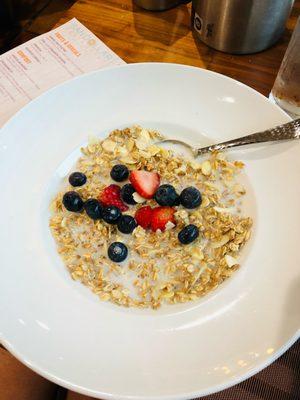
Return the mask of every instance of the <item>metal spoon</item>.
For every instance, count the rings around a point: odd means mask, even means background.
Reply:
[[[210,151],[219,150],[224,150],[230,148],[249,144],[269,142],[272,141],[282,141],[300,138],[300,118],[292,121],[261,132],[259,132],[235,139],[205,147],[199,148],[194,147],[180,140],[172,139],[165,139],[158,142],[155,144],[168,143],[179,144],[184,146],[189,149],[192,153],[194,157],[204,154]]]

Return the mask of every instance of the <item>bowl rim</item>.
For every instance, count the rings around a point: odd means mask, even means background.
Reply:
[[[144,396],[128,395],[122,395],[122,396],[90,389],[77,385],[48,372],[34,363],[27,361],[22,352],[17,350],[9,340],[4,338],[2,332],[0,332],[0,339],[4,347],[17,359],[33,371],[58,385],[85,395],[94,396],[107,400],[142,400],[187,400],[216,393],[229,388],[251,377],[270,365],[288,350],[300,337],[300,327],[296,333],[282,346],[273,353],[269,355],[256,366],[247,372],[236,378],[229,378],[226,383],[219,384],[203,390],[187,392],[177,395]],[[111,70],[141,68],[148,66],[168,68],[176,68],[195,71],[200,70],[206,74],[227,80],[243,87],[243,89],[260,97],[266,101],[275,109],[290,120],[293,119],[277,105],[273,103],[265,96],[256,90],[237,80],[217,72],[194,66],[175,63],[151,62],[143,62],[141,63],[134,63],[104,68],[86,73],[80,75],[54,86],[28,103],[14,114],[0,129],[0,137],[4,134],[6,130],[16,117],[17,119],[20,113],[26,112],[27,108],[45,96],[61,87],[67,86],[76,80],[85,79],[85,77]]]

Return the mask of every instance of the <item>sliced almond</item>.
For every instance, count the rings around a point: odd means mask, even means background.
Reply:
[[[229,236],[228,235],[224,235],[221,240],[216,242],[212,242],[211,247],[215,249],[221,247],[226,244],[229,240]]]
[[[150,135],[148,131],[149,130],[147,130],[144,128],[143,128],[140,133],[140,137],[147,142],[148,142],[152,139],[150,139]]]
[[[126,141],[126,145],[127,149],[129,152],[133,150],[135,142],[134,141],[132,138],[130,138]]]
[[[185,210],[179,210],[175,212],[174,216],[176,220],[181,221],[182,221],[187,224],[189,223],[189,216],[187,211]]]
[[[207,196],[203,196],[202,199],[201,207],[204,207],[202,208],[209,206],[210,202]]]
[[[113,141],[109,139],[107,139],[102,142],[102,148],[106,151],[110,153],[113,153],[115,149],[117,144]]]
[[[66,217],[64,217],[61,222],[61,227],[64,227],[62,228],[66,227],[67,223],[67,221]]]
[[[141,204],[147,201],[146,200],[146,199],[141,196],[136,192],[134,192],[132,196],[133,198],[136,202],[137,203]]]
[[[163,295],[164,298],[172,298],[174,296],[174,292],[172,291],[168,292],[164,292]]]
[[[232,207],[226,208],[222,207],[218,207],[216,206],[212,208],[216,209],[214,210],[220,213],[232,213],[234,212],[234,208]]]
[[[251,235],[251,231],[250,230],[246,232],[245,240],[248,241]]]
[[[186,171],[186,167],[187,166],[183,165],[182,166],[174,170],[175,173],[179,175],[185,175]]]
[[[212,171],[212,167],[210,161],[207,160],[203,162],[201,166],[201,170],[203,175],[208,176],[210,175]]]
[[[129,156],[124,156],[126,157],[123,157],[119,160],[122,162],[126,164],[136,164],[137,162],[137,160],[135,160]]]
[[[190,162],[190,164],[193,170],[198,171],[202,170],[201,169],[201,165],[200,163],[193,160]]]
[[[205,182],[204,181],[204,185],[210,189],[213,190],[218,190],[218,185],[212,182],[207,182],[209,181]]]
[[[123,157],[128,155],[128,150],[127,148],[123,146],[118,146],[116,150],[117,150],[117,155],[119,155]]]
[[[142,150],[140,150],[140,157],[142,157],[146,159],[152,158],[151,157],[151,156],[150,152]]]
[[[148,147],[147,151],[153,156],[159,153],[160,149],[159,147],[155,145],[152,145]]]
[[[117,299],[120,299],[122,296],[122,294],[119,290],[115,289],[113,290],[112,291],[112,296]]]
[[[239,245],[232,242],[229,244],[229,249],[234,252],[237,252],[239,249]]]
[[[196,285],[195,284],[198,280],[202,274],[207,268],[207,266],[205,263],[204,265],[200,267],[199,271],[195,274],[194,279],[192,283],[192,286]]]
[[[106,301],[110,300],[110,294],[105,292],[101,292],[99,295],[100,299],[104,301]]]
[[[163,148],[160,148],[160,152],[163,157],[168,158],[170,155],[169,151]]]
[[[165,230],[170,230],[174,228],[175,226],[175,224],[170,221],[168,221],[165,226]]]
[[[149,144],[146,140],[142,138],[137,138],[139,139],[136,139],[135,143],[136,147],[140,150],[145,150],[147,149]]]
[[[225,260],[229,268],[231,268],[233,266],[238,264],[237,260],[233,257],[227,254],[226,256],[225,254]]]
[[[194,247],[191,253],[192,257],[197,260],[201,260],[200,261],[204,259],[204,255],[202,251],[199,247],[195,247],[195,249]]]

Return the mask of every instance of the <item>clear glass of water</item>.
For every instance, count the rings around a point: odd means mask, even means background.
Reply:
[[[300,116],[300,17],[299,17],[295,28],[281,65],[273,87],[270,96],[279,106],[295,118]]]

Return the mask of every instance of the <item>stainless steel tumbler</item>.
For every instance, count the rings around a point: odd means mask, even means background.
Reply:
[[[192,26],[200,40],[212,48],[225,52],[236,54],[247,54],[261,51],[273,45],[280,37],[284,31],[286,21],[290,13],[294,0],[193,0],[192,22]]]

